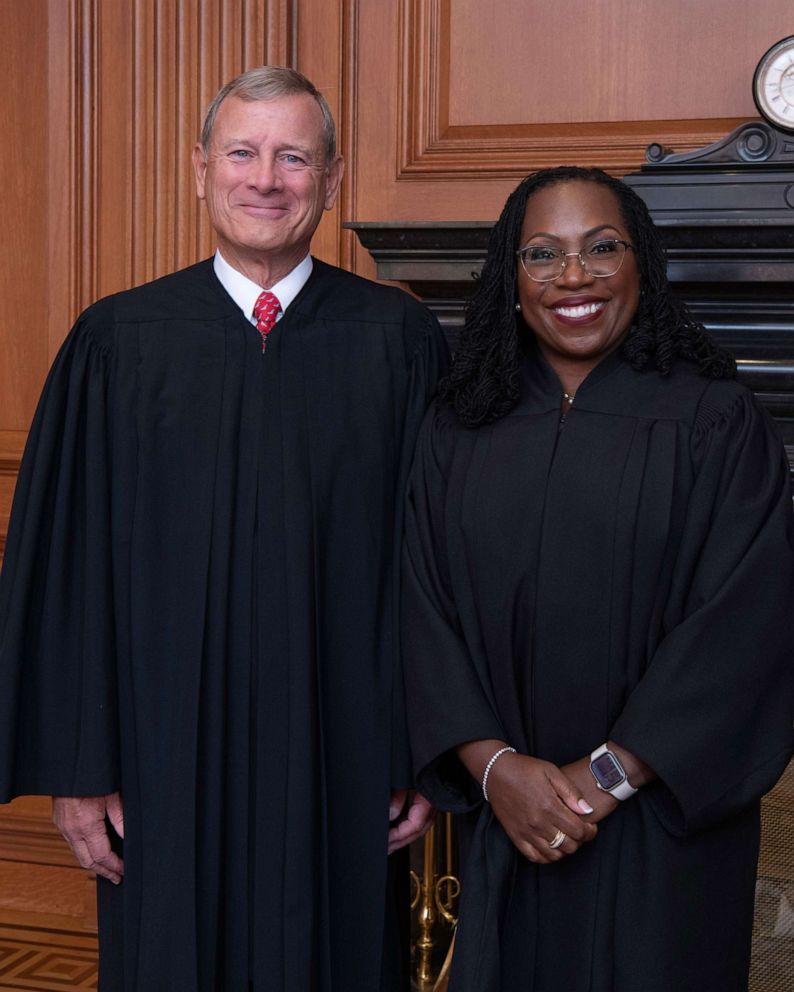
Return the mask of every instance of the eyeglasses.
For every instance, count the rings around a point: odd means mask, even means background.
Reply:
[[[602,278],[616,274],[622,266],[627,250],[634,247],[624,240],[612,239],[605,239],[594,242],[578,252],[564,252],[560,249],[545,245],[528,245],[518,250],[516,254],[529,278],[537,282],[546,282],[556,280],[564,273],[570,257],[577,257],[584,272],[594,277]]]

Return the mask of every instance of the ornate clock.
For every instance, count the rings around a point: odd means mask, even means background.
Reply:
[[[776,128],[786,131],[794,132],[794,35],[778,41],[762,56],[755,70],[752,87],[754,100],[760,114]]]

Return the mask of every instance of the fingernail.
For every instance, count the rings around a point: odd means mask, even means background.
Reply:
[[[578,805],[581,810],[586,814],[590,814],[594,811],[590,804],[584,799],[582,798],[578,800]]]

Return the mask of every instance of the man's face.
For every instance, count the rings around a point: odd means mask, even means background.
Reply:
[[[227,261],[241,269],[263,263],[284,275],[308,253],[310,241],[324,210],[330,209],[335,202],[344,167],[341,158],[327,162],[322,113],[312,95],[300,93],[266,101],[246,101],[234,96],[227,97],[218,109],[207,157],[199,144],[193,152],[198,197],[205,200],[209,217],[218,236],[219,246]]]

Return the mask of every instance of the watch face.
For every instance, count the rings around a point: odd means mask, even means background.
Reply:
[[[758,63],[753,80],[753,96],[757,107],[762,116],[775,126],[790,131],[794,131],[794,35],[778,42],[768,50]]]
[[[591,768],[596,780],[603,790],[609,791],[621,784],[626,778],[625,772],[621,766],[610,752],[606,752],[591,762]]]

